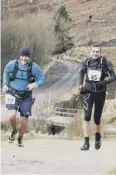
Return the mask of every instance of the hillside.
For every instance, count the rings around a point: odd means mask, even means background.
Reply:
[[[2,7],[4,3],[4,8],[2,8],[2,13],[3,12],[5,7],[9,12],[10,13],[14,13],[20,15],[22,15],[29,12],[30,13],[46,13],[50,18],[53,17],[59,6],[64,5],[65,5],[68,11],[70,18],[72,19],[70,27],[70,34],[73,35],[75,43],[78,43],[78,45],[83,44],[81,45],[85,44],[90,41],[91,37],[92,36],[94,43],[95,41],[103,43],[101,44],[104,45],[108,45],[106,46],[116,45],[116,1],[114,0],[84,0],[43,0],[45,1],[39,0],[12,0],[8,1],[8,0],[4,1],[2,0]],[[92,22],[88,21],[90,15],[92,15]],[[108,43],[105,42],[108,41]]]

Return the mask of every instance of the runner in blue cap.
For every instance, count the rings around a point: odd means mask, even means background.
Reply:
[[[20,113],[20,123],[19,134],[17,139],[18,143],[18,146],[22,147],[23,146],[22,139],[27,127],[28,118],[31,114],[32,104],[33,106],[32,90],[37,88],[44,84],[45,80],[44,76],[39,67],[36,63],[32,62],[31,55],[31,53],[29,47],[25,47],[21,49],[20,54],[20,59],[16,60],[12,60],[5,66],[3,74],[3,90],[6,94],[5,99],[6,106],[8,109],[10,123],[12,127],[12,131],[9,137],[9,142],[12,143],[15,139],[16,133],[17,135],[16,119],[17,111],[21,112]]]

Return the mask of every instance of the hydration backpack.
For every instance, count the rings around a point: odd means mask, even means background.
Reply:
[[[108,68],[107,70],[107,66],[106,57],[104,56],[100,58],[100,67],[102,68],[102,72],[104,75],[104,77],[108,77],[109,76],[107,72]],[[88,57],[85,62],[86,68],[90,67],[89,66],[90,59]]]
[[[35,78],[32,74],[32,64],[34,63],[31,62],[28,64],[27,75],[29,83],[31,83],[35,82]],[[19,65],[18,60],[16,60],[14,68],[12,72],[10,72],[10,81],[14,81],[12,80],[16,79],[16,75],[18,70],[20,70],[19,67]],[[22,69],[21,71],[23,71]],[[22,78],[21,77],[21,79],[22,79]]]

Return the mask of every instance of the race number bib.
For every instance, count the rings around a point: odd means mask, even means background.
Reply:
[[[5,99],[5,104],[15,104],[15,97],[9,94],[6,94]]]
[[[88,77],[90,81],[100,81],[101,77],[101,70],[93,70],[89,69],[88,72]]]

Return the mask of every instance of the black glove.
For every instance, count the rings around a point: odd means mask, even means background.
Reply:
[[[97,88],[105,88],[106,86],[106,81],[104,80],[105,81],[101,81],[98,83],[96,85]]]
[[[80,94],[84,94],[86,91],[85,87],[83,87],[79,89]]]
[[[80,91],[81,96],[83,94],[85,94],[86,90],[84,89]]]

